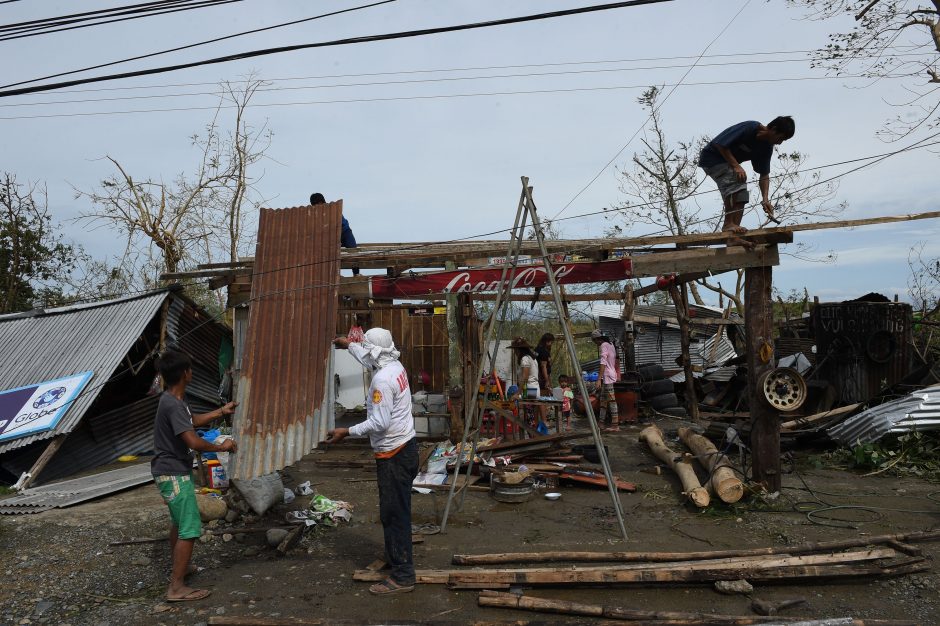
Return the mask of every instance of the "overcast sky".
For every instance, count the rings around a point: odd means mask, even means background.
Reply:
[[[784,146],[808,154],[813,167],[894,150],[912,141],[886,145],[874,135],[904,97],[901,81],[833,78],[811,67],[806,52],[825,44],[828,32],[849,27],[848,21],[813,22],[781,1],[679,0],[666,3],[522,24],[411,39],[299,51],[166,74],[94,84],[60,91],[0,99],[0,166],[24,180],[46,181],[53,215],[64,222],[67,235],[101,258],[121,251],[119,236],[67,221],[89,206],[73,199],[73,188],[88,190],[111,172],[103,156],[115,156],[137,178],[171,179],[197,162],[188,138],[210,121],[216,101],[213,85],[222,79],[237,80],[254,71],[274,88],[258,95],[248,115],[257,126],[266,123],[275,133],[257,190],[276,208],[304,204],[313,190],[344,201],[344,210],[360,242],[448,240],[511,227],[522,175],[529,176],[543,217],[555,216],[625,144],[647,117],[635,100],[646,85],[674,85],[742,7],[747,5],[661,109],[670,140],[689,140],[750,118],[765,122],[782,113],[795,116],[798,134]],[[0,43],[3,85],[358,5],[352,1],[248,0],[216,7]],[[784,255],[774,282],[783,291],[805,287],[824,300],[848,299],[874,290],[907,298],[908,250],[924,240],[929,254],[940,254],[937,220],[797,234],[796,239],[839,255],[834,265],[811,264]],[[577,0],[399,0],[391,4],[261,33],[89,73],[139,69],[261,48],[500,18],[587,5]],[[849,202],[846,219],[938,210],[935,191],[940,156],[917,149],[842,178],[836,200]],[[103,1],[46,1],[0,4],[0,21],[7,23],[117,5]],[[560,216],[595,212],[623,201],[614,167],[608,167]],[[596,216],[559,222],[563,235],[574,238],[601,236],[608,223]],[[614,162],[624,167],[641,145],[638,137]],[[701,202],[720,211],[717,195],[708,195]],[[853,166],[823,169],[829,177]]]

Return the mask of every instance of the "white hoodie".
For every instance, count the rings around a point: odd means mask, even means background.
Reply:
[[[373,374],[367,401],[367,420],[348,429],[351,436],[369,435],[371,446],[375,452],[386,452],[394,450],[416,436],[412,411],[412,399],[406,371],[399,361],[390,334],[382,329],[369,329],[362,345],[355,343],[349,345],[348,351],[366,367],[379,367]],[[375,351],[380,353],[376,358]],[[393,354],[395,358],[387,358]]]

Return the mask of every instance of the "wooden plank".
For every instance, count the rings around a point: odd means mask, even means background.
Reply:
[[[633,266],[629,278],[653,277],[665,274],[680,274],[692,272],[710,271],[715,272],[743,268],[779,265],[779,255],[776,245],[759,245],[750,251],[742,247],[685,249],[635,255],[628,257]],[[369,278],[362,276],[357,277],[340,277],[340,295],[353,297],[371,297]],[[419,273],[414,276],[421,276],[435,272]]]
[[[454,582],[491,582],[495,584],[541,584],[639,582],[664,582],[688,580],[729,580],[730,574],[737,578],[758,579],[769,573],[769,578],[775,578],[774,570],[842,566],[895,557],[898,552],[888,547],[835,554],[812,554],[797,556],[779,555],[658,563],[643,563],[581,567],[417,570],[416,575],[420,584],[442,584]],[[367,570],[357,570],[352,579],[359,581],[382,581],[380,573]],[[699,572],[703,577],[682,578],[684,574]]]
[[[810,425],[817,422],[824,421],[827,419],[850,413],[860,407],[861,403],[852,404],[827,411],[785,422],[780,425],[781,430],[791,430],[796,428]]]
[[[862,547],[868,545],[881,545],[893,542],[915,542],[940,540],[940,530],[907,533],[891,534],[821,542],[811,542],[797,545],[694,552],[604,552],[582,551],[555,551],[482,554],[475,555],[455,554],[452,562],[456,565],[488,565],[508,563],[529,563],[562,561],[605,562],[657,562],[701,560],[764,555],[801,554],[817,552],[827,552]]]
[[[765,398],[761,385],[762,378],[773,369],[773,338],[771,289],[772,285],[772,269],[767,267],[745,269],[745,303],[748,403],[751,419],[750,441],[752,450],[753,474],[755,481],[764,485],[770,493],[778,492],[781,486],[780,437],[780,423],[777,413]]]

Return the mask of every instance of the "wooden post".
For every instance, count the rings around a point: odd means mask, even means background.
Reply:
[[[636,371],[635,344],[634,311],[635,310],[633,284],[629,281],[625,287],[624,296],[624,303],[622,313],[622,318],[624,321],[624,329],[623,344],[626,362],[626,371]]]
[[[459,307],[457,294],[451,293],[446,296],[446,312],[447,330],[449,338],[448,345],[448,390],[462,386],[463,370],[463,364],[460,356],[461,348],[459,340],[461,333],[461,322],[462,316]],[[446,264],[446,270],[455,270],[457,265],[449,260]]]
[[[745,318],[748,376],[748,396],[751,421],[751,439],[753,478],[756,482],[761,483],[771,492],[778,492],[781,486],[780,463],[780,429],[778,415],[766,400],[761,388],[762,379],[773,367],[772,318],[771,296],[772,280],[772,268],[768,266],[745,269]]]
[[[690,320],[687,297],[686,287],[684,283],[680,288],[670,284],[669,292],[674,302],[680,329],[681,354],[682,364],[685,375],[685,390],[686,410],[693,421],[699,421],[698,403],[694,381],[692,362],[690,354]]]
[[[49,443],[22,480],[22,482],[18,482],[17,488],[21,490],[27,489],[35,480],[64,442],[67,436],[65,433],[57,436]]]

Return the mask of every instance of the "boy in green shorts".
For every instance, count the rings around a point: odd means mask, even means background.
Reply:
[[[190,571],[190,563],[195,539],[201,535],[201,522],[191,473],[193,462],[191,450],[203,452],[235,452],[237,447],[233,440],[226,440],[220,446],[210,443],[200,438],[195,432],[195,427],[205,426],[215,419],[232,414],[237,403],[231,402],[209,413],[193,415],[184,399],[186,387],[192,379],[192,363],[188,354],[177,350],[167,350],[158,359],[157,368],[163,380],[165,390],[159,400],[154,427],[154,457],[151,462],[151,470],[156,484],[170,512],[171,524],[169,539],[173,561],[172,572],[165,600],[171,602],[201,600],[211,595],[209,590],[191,588],[185,585],[184,578]]]

